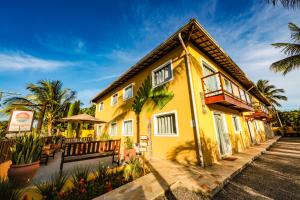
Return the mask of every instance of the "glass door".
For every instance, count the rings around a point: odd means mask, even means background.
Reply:
[[[221,113],[214,113],[214,117],[217,134],[217,138],[219,146],[219,149],[222,156],[225,155],[231,154],[231,145],[229,135],[226,129],[225,128],[225,121]]]

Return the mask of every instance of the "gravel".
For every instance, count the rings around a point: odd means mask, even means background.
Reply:
[[[164,194],[166,195],[162,195],[156,198],[155,200],[190,200],[208,200],[208,198],[202,195],[191,191],[184,187],[180,186],[178,187],[177,187],[171,191],[168,191]]]

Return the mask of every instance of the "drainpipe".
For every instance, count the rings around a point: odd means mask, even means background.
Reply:
[[[192,76],[191,72],[189,52],[185,45],[181,36],[181,33],[178,33],[178,37],[181,44],[185,52],[186,62],[187,69],[188,73],[187,74],[189,90],[190,95],[192,98],[192,103],[191,107],[192,111],[193,128],[194,132],[195,142],[197,150],[196,151],[197,155],[197,159],[201,166],[204,166],[204,163],[202,150],[200,138],[200,133],[198,121],[198,115],[197,117],[195,98],[193,84]]]

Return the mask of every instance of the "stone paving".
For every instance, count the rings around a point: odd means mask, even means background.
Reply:
[[[98,200],[104,200],[116,199],[120,200],[137,199],[154,199],[160,195],[164,194],[166,190],[174,188],[180,185],[194,192],[200,193],[209,197],[210,197],[217,193],[230,179],[236,175],[263,152],[280,138],[276,137],[264,143],[249,148],[244,151],[245,152],[233,154],[237,159],[233,161],[222,160],[219,163],[209,167],[203,168],[195,166],[184,166],[171,161],[151,158],[148,163],[151,173],[132,182],[103,195],[94,199]]]

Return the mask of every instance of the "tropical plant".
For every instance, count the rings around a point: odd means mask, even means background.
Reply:
[[[67,176],[68,175],[64,174],[55,173],[49,177],[48,180],[38,183],[34,183],[34,184],[36,187],[36,191],[46,200],[55,200],[60,198],[58,197],[62,197],[64,196],[64,192],[62,190],[67,180]]]
[[[133,149],[133,142],[130,137],[126,136],[128,137],[125,137],[124,144],[125,149]]]
[[[271,70],[275,72],[280,72],[284,75],[293,70],[298,69],[300,68],[300,29],[297,25],[293,23],[289,23],[288,27],[290,28],[291,34],[292,43],[277,43],[271,44],[277,48],[281,48],[283,53],[288,57],[273,63],[270,67]]]
[[[129,160],[128,164],[125,166],[124,171],[124,177],[126,181],[134,180],[139,177],[142,176],[143,172],[143,168],[139,158],[137,157],[131,157]]]
[[[110,140],[111,138],[111,136],[107,133],[102,133],[100,136],[100,140]]]
[[[67,117],[71,117],[71,116],[79,114],[80,110],[81,101],[80,103],[80,101],[76,101],[73,103],[69,103],[68,108]],[[68,137],[74,137],[73,135],[73,131],[76,127],[75,128],[75,123],[69,122],[68,121],[67,131]]]
[[[82,108],[80,111],[80,113],[85,113],[92,116],[95,116],[96,105],[91,105],[90,107]]]
[[[151,78],[148,76],[139,88],[136,95],[134,97],[132,108],[136,115],[137,135],[137,142],[139,142],[140,132],[140,114],[144,106],[148,100],[152,100],[152,101],[156,107],[157,106],[160,110],[161,109],[172,99],[174,95],[173,92],[167,90],[165,85],[153,88]]]
[[[270,84],[271,83],[267,80],[258,80],[256,85],[261,93],[265,95],[265,96],[270,102],[273,106],[281,107],[280,101],[287,101],[287,97],[284,95],[285,91],[284,89],[279,89],[275,87],[277,86]]]
[[[11,152],[12,156],[11,160],[13,165],[29,164],[38,161],[42,152],[43,145],[43,139],[38,136],[32,135],[34,134],[28,134],[30,135],[19,136],[15,138],[15,144],[13,148],[12,146]]]
[[[270,3],[274,5],[274,6],[279,4],[280,3],[281,3],[283,7],[288,8],[300,8],[300,0],[266,0],[267,3]]]
[[[0,195],[1,199],[6,200],[18,200],[22,198],[23,191],[19,189],[16,189],[15,185],[10,181],[7,179],[2,178],[4,177],[0,177]]]
[[[44,121],[44,117],[46,114],[48,133],[50,136],[52,129],[53,123],[61,116],[69,102],[71,102],[75,97],[75,92],[70,90],[71,89],[66,89],[62,88],[62,82],[57,80],[53,81],[46,81],[42,80],[37,82],[37,84],[31,84],[33,83],[28,84],[26,89],[31,93],[24,97],[12,97],[5,100],[4,103],[7,107],[11,109],[15,107],[21,107],[32,110],[36,110],[38,114],[37,132],[40,133]]]

